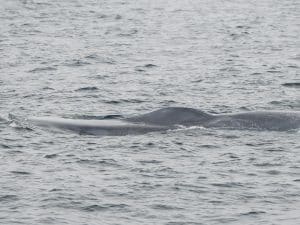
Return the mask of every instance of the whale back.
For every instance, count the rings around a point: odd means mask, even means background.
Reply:
[[[117,135],[138,134],[142,134],[155,131],[164,131],[177,128],[177,125],[182,125],[187,127],[192,126],[200,126],[208,128],[238,129],[241,130],[258,130],[281,131],[298,130],[300,127],[300,111],[290,112],[259,111],[253,112],[245,112],[233,114],[224,114],[212,115],[193,108],[170,107],[157,110],[143,115],[131,117],[123,119],[78,119],[47,117],[30,117],[25,121],[35,126],[55,128],[77,132],[81,134],[106,135]]]
[[[233,114],[225,114],[214,117],[216,118],[205,125],[208,127],[217,127],[237,129],[265,130],[280,131],[285,131],[292,130],[300,128],[300,113],[296,111],[294,112],[287,112],[265,111],[258,111],[254,112],[248,112]]]
[[[214,117],[211,115],[196,109],[191,108],[179,107],[170,107],[161,109],[145,114],[125,119],[128,120],[126,121],[141,123],[160,125],[166,126],[177,125],[197,125],[202,124],[212,119]]]

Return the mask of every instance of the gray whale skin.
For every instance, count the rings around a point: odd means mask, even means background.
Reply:
[[[138,116],[121,119],[87,120],[79,119],[70,119],[50,117],[32,117],[27,120],[37,126],[52,127],[74,131],[82,134],[105,135],[117,135],[140,134],[156,131],[164,131],[178,128],[184,126],[184,127],[199,126],[207,128],[221,128],[228,129],[251,130],[287,131],[300,128],[300,111],[288,112],[261,111],[251,112],[245,112],[233,114],[219,114],[215,115],[206,113],[196,109],[180,107],[168,107]]]

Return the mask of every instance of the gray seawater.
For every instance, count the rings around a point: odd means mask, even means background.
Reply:
[[[164,224],[168,225],[195,224],[300,224],[300,149],[299,132],[264,132],[204,129],[197,128],[118,137],[80,135],[68,132],[26,127],[16,119],[31,116],[55,116],[88,118],[113,114],[126,115],[135,115],[168,106],[187,106],[215,113],[236,112],[251,110],[278,110],[287,111],[300,110],[299,75],[300,69],[300,4],[298,0],[217,0],[213,1],[193,0],[142,0],[136,1],[114,0],[65,0],[0,0],[0,224]],[[283,85],[289,82],[296,85]]]

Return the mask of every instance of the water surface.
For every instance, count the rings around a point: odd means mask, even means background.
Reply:
[[[234,112],[253,110],[278,110],[287,111],[300,110],[300,95],[297,85],[283,85],[287,83],[299,84],[300,53],[299,2],[295,0],[282,1],[276,0],[249,1],[235,0],[221,1],[165,0],[141,1],[103,0],[68,1],[24,0],[0,1],[0,223],[8,224],[201,224],[300,224],[299,209],[300,181],[299,132],[265,132],[204,129],[198,128],[120,137],[105,137],[80,135],[68,132],[26,127],[14,118],[25,118],[29,116],[59,116],[77,118],[101,118],[107,115],[136,115],[167,106],[183,106],[197,108],[213,113]]]

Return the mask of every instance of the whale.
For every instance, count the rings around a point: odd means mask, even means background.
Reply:
[[[291,111],[287,112],[275,111],[260,111],[220,114],[210,114],[197,109],[184,107],[167,107],[150,112],[145,114],[117,119],[76,119],[53,117],[31,117],[26,120],[36,126],[51,127],[73,131],[82,134],[105,135],[117,135],[144,134],[150,132],[172,130],[182,128],[195,127],[242,130],[273,131],[285,131],[296,130],[300,128],[300,111]]]

